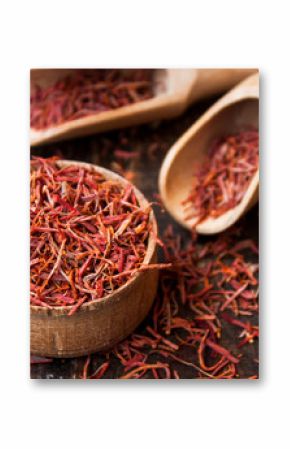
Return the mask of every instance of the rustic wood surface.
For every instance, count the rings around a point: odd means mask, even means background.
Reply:
[[[135,184],[149,200],[156,200],[158,174],[163,158],[170,147],[180,136],[217,98],[215,97],[208,101],[197,104],[178,119],[131,128],[121,131],[116,131],[44,146],[31,148],[31,155],[47,156],[58,155],[66,159],[78,160],[97,164],[116,171],[121,170],[123,166],[135,178],[131,179]],[[31,364],[31,379],[57,379],[80,378],[86,357],[68,359],[55,359],[49,364]],[[258,341],[244,347],[244,355],[239,364],[240,378],[247,378],[254,375],[258,375],[258,364],[254,360],[258,359]],[[256,240],[258,239],[258,205],[243,218],[241,224],[244,234]],[[166,228],[169,223],[173,224],[176,231],[185,239],[190,239],[190,233],[172,220],[168,213],[163,213],[156,207],[156,213],[160,234]],[[128,148],[132,148],[134,152],[138,152],[138,156],[125,162],[114,157],[114,151],[120,140],[120,135],[129,138]],[[230,350],[236,337],[236,330],[229,326],[224,326],[223,331],[224,343]],[[182,378],[188,379],[198,377],[193,368],[175,364]],[[120,366],[116,361],[105,374],[104,378],[117,378],[120,374]],[[92,366],[99,365],[105,358],[101,355],[97,354],[92,357]],[[205,241],[209,240],[215,237],[199,237]],[[141,323],[140,329],[147,323]]]

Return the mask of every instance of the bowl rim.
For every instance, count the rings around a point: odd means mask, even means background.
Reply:
[[[135,194],[140,203],[141,206],[150,206],[149,221],[152,225],[152,229],[149,234],[146,253],[142,263],[149,264],[153,258],[156,252],[157,240],[153,235],[157,236],[158,229],[155,215],[153,210],[145,196],[143,194],[135,185],[118,174],[106,168],[90,163],[72,160],[60,159],[55,162],[61,167],[65,167],[73,165],[89,169],[102,174],[106,179],[118,181],[125,186],[132,186]],[[77,312],[83,312],[93,310],[104,307],[105,304],[120,300],[120,295],[126,290],[133,287],[134,283],[143,276],[146,275],[146,271],[139,271],[129,278],[126,283],[121,286],[113,292],[99,299],[92,300],[84,303],[78,308]],[[70,317],[68,315],[69,312],[75,305],[63,306],[52,306],[48,308],[42,306],[38,306],[30,304],[30,310],[32,314],[47,315],[64,315],[71,319],[74,315]]]

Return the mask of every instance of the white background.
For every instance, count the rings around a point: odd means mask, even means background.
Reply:
[[[59,448],[114,447],[155,448],[186,447],[251,449],[268,444],[279,449],[289,447],[289,335],[290,329],[289,266],[289,181],[290,125],[289,102],[290,77],[289,68],[289,13],[286,8],[287,1],[265,2],[222,0],[206,1],[101,1],[10,1],[0,7],[1,82],[0,97],[0,168],[1,220],[0,273],[1,277],[0,342],[1,385],[0,404],[2,410],[0,442],[2,448],[23,447]],[[261,341],[261,381],[238,381],[121,382],[41,381],[29,380],[28,342],[29,338],[28,275],[29,243],[28,237],[29,121],[29,68],[45,66],[108,66],[199,67],[259,67],[261,71],[261,153],[262,157],[261,218],[261,266],[262,270]]]

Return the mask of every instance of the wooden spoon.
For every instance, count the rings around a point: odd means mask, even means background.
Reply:
[[[159,189],[164,205],[171,215],[183,226],[191,230],[198,218],[186,220],[182,202],[188,195],[194,181],[193,174],[205,159],[210,143],[217,137],[231,133],[235,133],[247,126],[258,128],[259,122],[259,73],[247,78],[218,101],[173,145],[167,154],[162,165],[159,177]],[[203,234],[214,234],[225,230],[233,224],[251,207],[258,201],[259,169],[252,179],[242,201],[236,206],[217,218],[209,218],[196,226],[197,232]]]
[[[107,111],[82,118],[66,122],[57,126],[42,130],[30,129],[30,142],[32,146],[95,133],[138,124],[150,121],[174,117],[182,113],[192,103],[205,97],[223,92],[232,87],[255,71],[254,69],[155,69],[154,74],[154,88],[155,94],[153,98],[148,100],[113,110]],[[71,73],[74,69],[31,69],[31,86],[38,84],[42,86],[48,86],[55,83],[59,79]]]

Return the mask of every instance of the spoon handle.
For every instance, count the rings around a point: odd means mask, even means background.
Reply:
[[[253,73],[257,72],[257,69],[197,69],[196,72],[196,76],[192,84],[187,100],[187,105],[189,105],[196,101],[209,96],[212,95],[218,94],[230,89]]]

